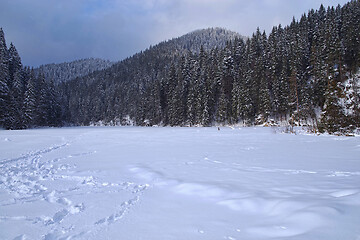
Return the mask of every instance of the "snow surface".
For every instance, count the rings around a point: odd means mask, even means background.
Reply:
[[[360,240],[360,137],[350,137],[279,134],[269,128],[223,128],[219,131],[215,128],[151,128],[129,127],[80,127],[74,128],[26,130],[22,131],[0,131],[0,239],[120,239],[124,240],[219,239],[293,239],[339,239]]]

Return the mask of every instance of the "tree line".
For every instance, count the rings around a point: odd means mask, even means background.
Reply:
[[[9,49],[7,47],[3,30],[0,27],[0,126],[9,129],[22,129],[40,126],[60,126],[62,122],[61,117],[62,116],[59,95],[53,82],[46,82],[44,75],[36,76],[33,69],[27,67],[23,67],[20,56],[14,45],[11,43]]]

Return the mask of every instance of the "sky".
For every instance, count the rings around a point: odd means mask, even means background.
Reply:
[[[162,41],[177,37],[198,29],[213,27],[220,27],[237,32],[245,36],[251,36],[257,27],[269,33],[273,26],[281,24],[284,26],[289,24],[293,17],[299,19],[303,13],[307,13],[309,9],[318,9],[322,3],[326,7],[346,4],[347,0],[183,0],[0,0],[0,26],[4,31],[7,43],[13,42],[21,57],[24,65],[36,67],[42,64],[66,62],[90,57],[108,59],[112,61],[121,60]]]

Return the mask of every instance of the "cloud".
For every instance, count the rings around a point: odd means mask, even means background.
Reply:
[[[254,0],[250,1],[240,0],[93,0],[10,0],[0,0],[0,23],[5,32],[8,43],[12,41],[18,49],[25,64],[34,66],[47,63],[69,61],[80,58],[99,57],[114,60],[120,60],[161,41],[180,36],[186,33],[197,29],[211,27],[223,27],[240,33],[244,35],[251,35],[258,27],[269,32],[274,25],[290,23],[293,16],[300,18],[301,14],[312,8],[318,8],[323,1],[325,5],[331,5],[344,4],[345,0],[338,1],[324,0]]]

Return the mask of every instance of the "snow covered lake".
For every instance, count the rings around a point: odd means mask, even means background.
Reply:
[[[304,239],[308,240],[331,239],[360,240],[360,137],[297,135],[276,133],[270,128],[223,128],[219,131],[215,128],[151,128],[129,127],[80,127],[78,128],[44,129],[17,131],[0,131],[0,239],[95,239],[148,240],[196,239],[218,240]]]

